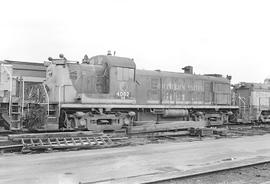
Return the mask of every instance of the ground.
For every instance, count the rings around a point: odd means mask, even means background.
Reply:
[[[202,169],[211,166],[215,167],[224,163],[228,165],[238,161],[244,161],[250,159],[270,159],[270,143],[269,145],[270,134],[265,135],[241,137],[240,138],[220,139],[204,139],[203,141],[185,142],[177,142],[162,144],[150,144],[138,146],[132,146],[117,148],[63,152],[46,153],[22,155],[23,154],[5,154],[0,157],[0,183],[66,183],[91,182],[101,182],[106,183],[110,182],[121,183],[139,183],[142,178],[147,179],[146,175],[152,178],[159,178],[161,174],[170,175],[170,173],[179,173],[189,171],[196,169]]]

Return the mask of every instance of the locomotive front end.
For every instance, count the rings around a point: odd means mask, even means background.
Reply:
[[[85,57],[81,63],[68,60],[63,56],[58,59],[49,59],[51,62],[47,69],[46,83],[49,101],[49,114],[47,122],[47,125],[52,124],[54,128],[67,129],[82,129],[103,131],[104,130],[113,130],[120,129],[125,125],[130,124],[132,118],[131,116],[131,112],[115,108],[115,105],[121,106],[136,103],[135,96],[135,63],[131,59],[112,56],[101,55],[90,58]]]

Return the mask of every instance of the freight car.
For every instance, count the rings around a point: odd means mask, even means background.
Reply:
[[[42,84],[45,79],[46,73],[46,68],[43,63],[24,62],[18,61],[5,60],[0,62],[0,130],[21,129],[22,127],[21,121],[24,116],[29,109],[29,104],[37,104],[41,103],[43,98],[41,94],[42,90]]]
[[[270,123],[270,84],[266,82],[264,83],[249,83],[243,82],[235,85],[233,90],[235,94],[235,104],[240,107],[239,108],[239,120],[244,123],[254,122],[261,123]]]
[[[85,56],[81,63],[69,61],[62,54],[59,59],[55,59],[49,58],[50,63],[48,65],[45,84],[47,96],[48,106],[47,110],[48,116],[45,126],[46,130],[69,129],[110,130],[115,130],[131,124],[134,122],[142,122],[154,120],[157,124],[169,121],[195,121],[205,120],[211,125],[229,123],[229,118],[237,111],[238,107],[231,105],[231,97],[230,80],[219,75],[195,75],[190,66],[184,68],[185,73],[158,71],[140,70],[136,69],[136,65],[133,59],[114,56],[110,55],[100,55],[89,58]]]

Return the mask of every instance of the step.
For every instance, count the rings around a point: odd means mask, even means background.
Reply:
[[[15,115],[22,114],[20,112],[12,112],[10,113]]]
[[[59,128],[59,126],[57,122],[48,122],[48,120],[45,124],[45,126],[44,126],[46,130],[58,130]]]
[[[55,119],[58,117],[54,116],[49,116],[46,118],[50,118]]]
[[[47,122],[57,122],[58,118],[54,116],[48,116],[47,118]]]
[[[20,118],[12,119],[11,117],[11,122],[20,121]]]
[[[17,130],[21,128],[21,126],[20,128],[21,124],[20,120],[11,120],[11,129],[13,130]]]

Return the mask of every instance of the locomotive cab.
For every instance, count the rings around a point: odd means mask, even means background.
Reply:
[[[90,65],[95,67],[97,72],[98,68],[100,68],[99,74],[97,76],[96,85],[96,89],[101,88],[102,93],[106,94],[103,99],[104,99],[104,103],[117,103],[124,104],[122,103],[132,104],[136,103],[135,98],[135,72],[136,66],[133,59],[108,55],[101,55],[95,56],[83,62]],[[83,93],[82,99],[82,103],[89,103],[89,99]],[[98,103],[102,103],[101,99],[99,99]]]

